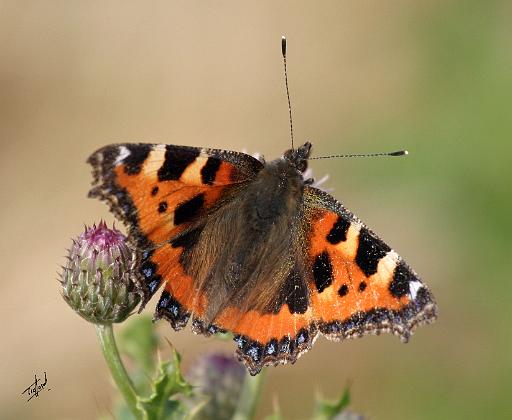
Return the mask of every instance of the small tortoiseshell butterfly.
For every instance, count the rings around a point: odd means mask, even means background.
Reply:
[[[304,177],[312,147],[309,142],[298,148],[286,151],[282,157],[268,163],[243,153],[204,148],[157,144],[125,144],[109,145],[95,152],[88,161],[93,167],[94,182],[89,195],[107,201],[112,212],[128,226],[130,238],[138,249],[137,267],[144,306],[161,285],[164,289],[156,308],[155,319],[166,318],[175,330],[182,329],[192,317],[192,331],[209,336],[218,332],[233,332],[238,355],[253,376],[265,366],[292,363],[310,349],[320,333],[333,341],[390,331],[406,341],[417,326],[435,320],[436,306],[430,291],[403,259],[332,196],[312,185],[312,180]]]

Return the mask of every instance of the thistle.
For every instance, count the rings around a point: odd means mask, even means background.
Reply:
[[[188,381],[194,386],[196,386],[196,392],[191,401],[195,404],[200,404],[202,400],[205,404],[195,417],[200,420],[213,419],[231,419],[237,407],[238,401],[241,395],[244,379],[246,375],[243,367],[235,360],[233,356],[224,354],[219,352],[213,352],[202,355],[198,358],[186,375]]]
[[[125,236],[115,228],[109,229],[105,222],[100,222],[98,226],[86,227],[84,232],[74,241],[68,253],[68,261],[61,274],[62,296],[71,308],[82,317],[88,321],[97,324],[119,323],[125,320],[140,302],[140,297],[132,277],[133,253],[127,245]]]

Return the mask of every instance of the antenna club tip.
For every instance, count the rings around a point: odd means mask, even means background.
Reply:
[[[286,55],[286,49],[287,45],[286,38],[283,34],[281,41],[282,54],[284,58]]]
[[[410,153],[406,150],[399,150],[401,151],[398,151],[394,152],[388,154],[391,156],[404,156],[409,154]]]

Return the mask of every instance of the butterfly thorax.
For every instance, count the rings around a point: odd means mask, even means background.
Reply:
[[[303,192],[304,182],[302,174],[289,160],[283,158],[267,163],[265,166],[258,174],[252,183],[249,184],[243,194],[245,199],[244,212],[250,221],[251,227],[257,230],[264,230],[275,224],[283,217],[289,219],[293,214]]]

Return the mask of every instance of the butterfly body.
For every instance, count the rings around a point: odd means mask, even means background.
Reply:
[[[312,144],[307,143],[300,148],[286,151],[280,159],[265,163],[245,154],[219,150],[167,145],[128,144],[105,146],[88,159],[93,167],[94,181],[90,195],[106,200],[115,214],[127,224],[131,238],[138,250],[138,274],[145,305],[160,286],[164,289],[156,308],[155,318],[166,318],[176,330],[183,328],[192,317],[192,331],[207,335],[221,331],[233,332],[237,346],[237,353],[252,375],[258,373],[263,366],[292,362],[311,347],[319,333],[336,340],[389,331],[407,339],[416,326],[436,319],[436,306],[428,288],[399,256],[330,195],[312,186],[312,181],[304,177]]]

